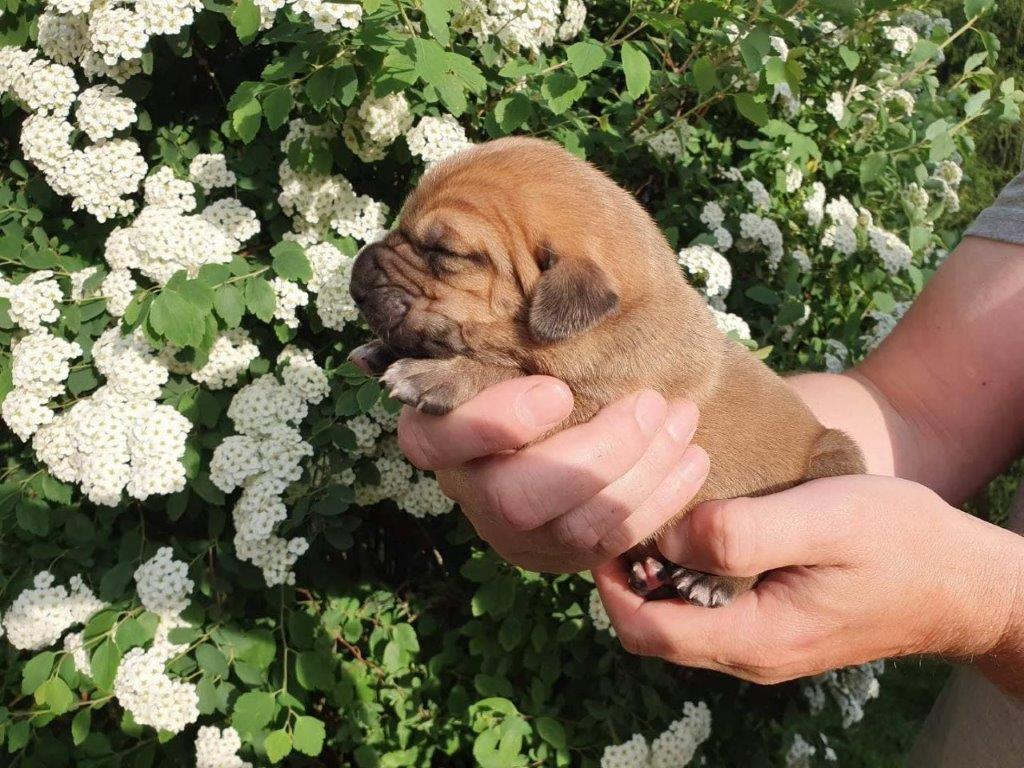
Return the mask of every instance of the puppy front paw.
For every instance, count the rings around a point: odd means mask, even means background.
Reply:
[[[757,579],[722,576],[679,567],[670,574],[669,580],[673,585],[679,597],[692,605],[715,608],[727,605],[740,594],[751,588]]]
[[[391,397],[422,412],[433,415],[444,415],[470,398],[475,392],[468,391],[465,381],[460,381],[456,368],[449,359],[438,360],[434,359],[402,358],[391,364],[381,378]]]

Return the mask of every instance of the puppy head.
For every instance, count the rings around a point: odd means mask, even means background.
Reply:
[[[352,270],[351,293],[373,331],[398,355],[416,357],[477,356],[499,363],[521,365],[531,352],[551,348],[613,321],[634,305],[637,264],[627,262],[651,251],[644,237],[664,242],[654,225],[636,202],[601,173],[553,143],[516,137],[483,144],[464,151],[429,171],[405,204],[396,228],[380,241],[363,248]]]

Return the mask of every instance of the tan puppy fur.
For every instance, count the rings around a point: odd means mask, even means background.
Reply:
[[[364,367],[380,372],[393,397],[429,413],[444,414],[492,384],[524,374],[548,374],[567,382],[575,395],[575,409],[565,427],[588,420],[604,405],[643,388],[652,388],[669,399],[688,397],[699,405],[700,423],[693,441],[710,454],[711,472],[699,494],[679,515],[705,500],[764,494],[816,477],[864,472],[864,461],[857,446],[843,433],[825,429],[778,375],[718,330],[702,296],[686,282],[667,241],[641,206],[600,171],[554,144],[530,138],[509,138],[479,145],[458,154],[430,170],[406,202],[395,230],[361,252],[353,269],[352,294],[380,341],[359,349],[353,356]],[[726,579],[679,569],[672,579],[682,597],[701,605],[722,605],[755,580]],[[636,587],[644,589],[643,568],[635,569]]]

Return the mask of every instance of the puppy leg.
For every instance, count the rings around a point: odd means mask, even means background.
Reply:
[[[454,357],[445,359],[415,358],[403,358],[392,363],[381,378],[391,397],[419,410],[432,415],[443,415],[469,400],[484,389],[492,385],[522,375],[518,370],[485,364],[465,357]]]
[[[759,577],[733,577],[717,575],[680,567],[676,567],[668,579],[675,589],[677,595],[690,604],[702,607],[720,607],[728,604],[739,595],[753,587]]]

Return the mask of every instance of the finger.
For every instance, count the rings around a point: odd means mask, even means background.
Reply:
[[[586,503],[539,529],[548,533],[547,540],[574,551],[587,553],[598,563],[617,557],[651,536],[679,514],[699,490],[709,471],[709,458],[701,447],[686,444],[689,434],[679,439],[659,436],[655,443],[670,443],[656,452],[655,445],[632,470]]]
[[[614,560],[593,569],[592,574],[608,616],[623,647],[635,655],[660,657],[682,665],[727,671],[746,652],[746,635],[752,603],[752,593],[746,593],[728,606],[712,609],[698,607],[676,600],[649,601],[635,594],[629,586],[626,570],[621,560]]]
[[[472,486],[479,490],[481,498],[470,506],[492,516],[496,522],[518,531],[532,530],[578,506],[621,477],[640,460],[661,428],[667,412],[667,403],[658,393],[646,390],[622,399],[604,408],[589,422],[566,430],[513,454],[496,456],[469,468]]]
[[[857,515],[853,514],[848,493],[837,493],[835,483],[826,481],[812,481],[801,486],[763,497],[711,501],[698,506],[677,525],[664,532],[658,543],[659,550],[672,562],[712,573],[736,576],[754,576],[772,569],[798,565],[820,565],[841,563],[856,540]]]
[[[432,416],[404,407],[399,420],[398,437],[400,446],[411,462],[419,468],[435,470],[452,468],[474,459],[517,448],[537,438],[565,419],[572,412],[573,396],[567,385],[556,379],[544,376],[530,376],[503,382],[488,388],[450,413],[442,416]]]

